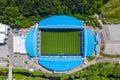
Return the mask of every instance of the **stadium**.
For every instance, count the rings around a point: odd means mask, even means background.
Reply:
[[[25,44],[26,50],[28,54],[28,56],[36,60],[37,60],[38,64],[44,68],[51,71],[56,72],[66,72],[70,70],[74,69],[80,66],[85,63],[86,56],[87,57],[91,57],[93,54],[94,53],[98,54],[99,45],[99,41],[98,32],[94,33],[91,28],[86,28],[84,25],[84,21],[74,18],[70,16],[56,15],[58,16],[52,16],[42,20],[42,21],[39,22],[37,28],[32,28],[28,33],[26,37]]]

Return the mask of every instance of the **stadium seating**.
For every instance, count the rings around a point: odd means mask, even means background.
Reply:
[[[99,44],[96,44],[95,47],[95,53],[98,54],[99,52]]]
[[[98,44],[99,40],[98,31],[97,33],[96,31],[95,36],[95,40]]]
[[[91,57],[94,51],[97,53],[98,53],[99,47],[99,39],[98,34],[97,32],[94,39],[94,35],[92,29],[88,29],[84,28],[84,22],[81,20],[79,20],[75,18],[68,16],[63,16],[57,15],[59,16],[55,16],[49,17],[43,20],[38,23],[38,28],[36,29],[31,29],[28,33],[26,38],[25,43],[26,50],[28,54],[31,58],[33,57],[37,57],[38,61],[38,65],[39,64],[45,68],[50,70],[53,71],[62,72],[66,71],[71,70],[81,65],[82,63],[83,65],[84,59],[82,58],[87,57]],[[46,30],[52,29],[54,30],[61,29],[65,30],[67,29],[71,30],[75,29],[75,30],[77,29],[83,31],[84,35],[82,37],[84,38],[81,40],[79,40],[83,42],[82,47],[82,54],[84,55],[80,56],[82,55],[74,55],[74,54],[69,56],[67,55],[59,54],[61,55],[44,55],[46,54],[42,55],[41,53],[42,49],[41,51],[41,38],[43,39],[40,35],[42,34],[38,32],[43,30],[45,29]],[[95,40],[96,42],[98,44],[95,44]],[[40,55],[37,54],[39,53]],[[79,54],[79,51],[78,52]]]
[[[95,53],[98,54],[99,52],[99,39],[98,32],[96,32],[95,35],[95,39],[96,43],[95,48]]]

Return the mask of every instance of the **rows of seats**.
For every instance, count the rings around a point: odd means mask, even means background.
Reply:
[[[99,52],[99,36],[97,31],[95,34],[95,39],[96,43],[95,48],[95,53],[98,54]]]
[[[95,53],[98,54],[99,52],[99,44],[96,44],[95,47]]]
[[[98,31],[97,33],[96,31],[95,36],[95,40],[98,44],[99,40]]]

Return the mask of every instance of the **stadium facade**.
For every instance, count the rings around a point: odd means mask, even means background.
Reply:
[[[99,44],[99,42],[98,33],[94,34],[91,28],[87,29],[86,28],[84,25],[84,21],[80,20],[77,19],[69,16],[64,16],[58,15],[56,16],[49,17],[43,20],[38,23],[38,27],[36,28],[31,29],[28,33],[26,37],[26,38],[25,44],[26,50],[28,54],[31,58],[36,58],[34,59],[38,60],[38,64],[42,66],[46,69],[57,72],[65,72],[73,69],[83,64],[84,64],[84,58],[92,56],[95,51],[97,55],[98,54]],[[57,53],[53,55],[53,54],[44,55],[42,52],[42,45],[45,45],[43,44],[42,43],[42,30],[49,30],[47,31],[56,30],[63,30],[67,31],[76,30],[81,32],[80,37],[80,50],[79,54],[75,55],[70,54],[68,55],[63,54],[65,53],[60,54],[59,52],[57,55]]]

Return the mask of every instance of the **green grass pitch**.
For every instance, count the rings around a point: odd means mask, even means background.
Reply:
[[[64,32],[66,31],[42,31],[42,35],[41,40],[42,44],[41,46],[42,46],[41,50],[42,54],[80,54],[80,31],[70,31]]]

